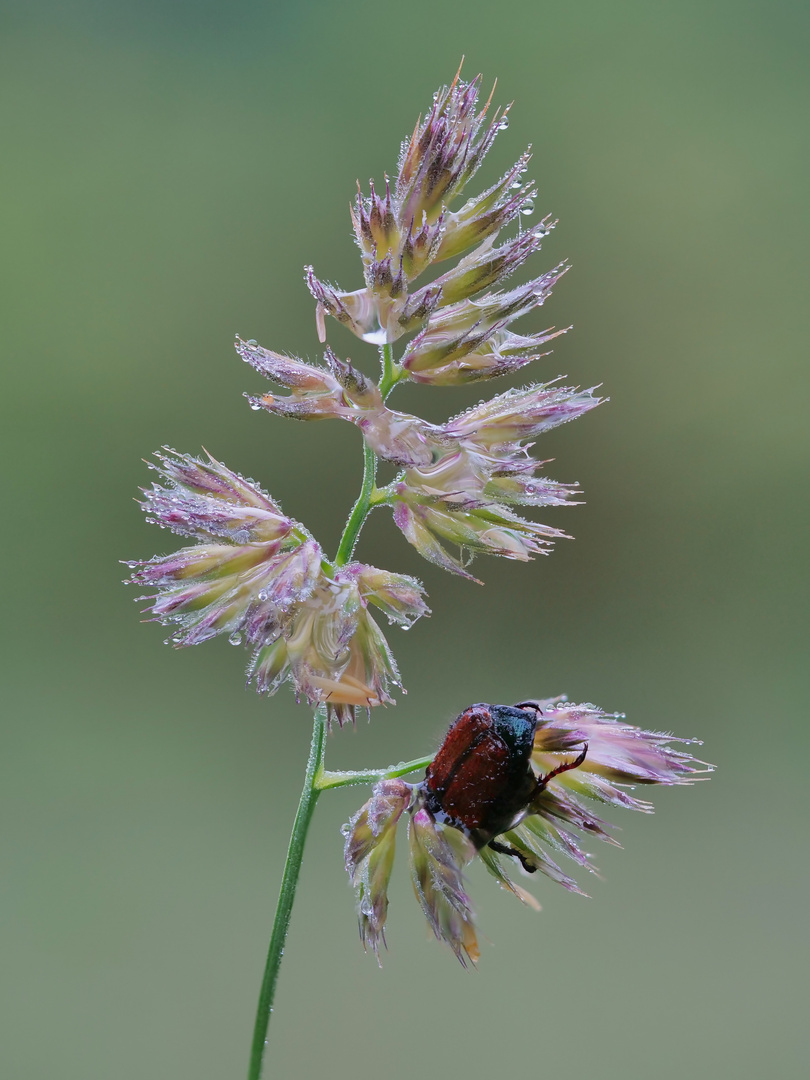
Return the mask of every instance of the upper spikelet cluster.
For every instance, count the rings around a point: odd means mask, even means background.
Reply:
[[[392,622],[407,627],[428,611],[421,584],[416,579],[355,562],[335,568],[303,525],[284,515],[279,506],[253,481],[241,477],[209,455],[207,460],[167,451],[157,456],[156,468],[162,481],[145,490],[142,505],[150,520],[196,542],[169,555],[129,563],[133,583],[155,590],[141,597],[152,620],[171,628],[170,642],[177,647],[197,644],[223,634],[234,644],[244,643],[253,651],[249,672],[259,691],[272,693],[288,679],[298,695],[312,704],[326,703],[331,717],[341,724],[356,710],[391,702],[391,686],[400,684],[399,674],[386,639],[368,609],[376,607]]]
[[[453,211],[451,207],[478,169],[500,130],[506,129],[508,107],[489,116],[491,100],[477,112],[481,76],[468,83],[457,77],[452,84],[439,90],[425,119],[418,121],[411,138],[403,143],[394,188],[386,177],[383,194],[370,182],[370,195],[358,194],[351,213],[355,236],[362,255],[365,288],[349,292],[320,281],[309,266],[306,279],[317,304],[321,340],[325,340],[324,313],[333,316],[365,341],[387,345],[414,331],[422,332],[408,353],[408,369],[424,382],[461,383],[511,370],[539,355],[537,351],[548,338],[548,332],[515,341],[503,334],[506,323],[543,302],[552,282],[547,274],[512,294],[491,293],[475,304],[470,298],[503,282],[536,251],[552,226],[549,218],[498,245],[497,235],[513,221],[533,212],[537,193],[533,182],[522,179],[531,156],[528,150],[496,184]],[[433,264],[463,255],[457,265],[419,288],[413,284]],[[455,366],[445,355],[455,351]],[[469,364],[462,363],[462,354],[470,356]]]

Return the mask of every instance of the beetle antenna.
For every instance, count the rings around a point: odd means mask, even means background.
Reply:
[[[518,703],[513,707],[523,709],[532,709],[536,712],[538,719],[543,716],[543,711],[535,701],[527,701]]]

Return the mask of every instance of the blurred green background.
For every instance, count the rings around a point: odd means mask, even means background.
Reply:
[[[263,483],[331,549],[360,480],[360,439],[348,425],[295,425],[249,411],[240,394],[263,384],[232,352],[233,332],[312,358],[318,348],[303,264],[351,289],[361,283],[346,210],[356,182],[394,169],[399,143],[461,58],[516,105],[481,181],[500,173],[532,140],[542,209],[561,219],[533,270],[570,258],[575,266],[531,327],[576,325],[532,374],[603,385],[611,404],[545,439],[553,477],[582,482],[588,505],[545,516],[577,537],[530,566],[479,560],[483,590],[424,565],[381,513],[364,534],[359,557],[424,577],[435,614],[408,634],[390,633],[409,692],[397,706],[331,738],[330,766],[377,766],[432,750],[458,710],[474,700],[511,701],[561,692],[627,712],[631,722],[705,739],[705,756],[720,767],[708,784],[658,794],[656,818],[625,814],[622,850],[597,853],[606,881],[589,881],[590,902],[537,881],[543,913],[531,913],[476,872],[471,883],[484,939],[480,971],[466,974],[428,935],[398,860],[383,971],[360,948],[338,829],[365,796],[358,790],[324,796],[316,816],[280,984],[268,1075],[278,1077],[565,1075],[639,1078],[804,1077],[807,1054],[806,668],[808,112],[810,8],[793,0],[456,4],[230,0],[5,2],[0,9],[4,552],[2,803],[2,1076],[11,1080],[218,1080],[243,1076],[260,974],[308,742],[309,716],[285,691],[268,702],[243,689],[244,653],[220,641],[174,654],[160,628],[141,624],[117,561],[170,549],[172,538],[144,524],[132,498],[149,477],[140,459],[165,442],[192,453],[201,446]],[[440,420],[481,394],[405,387],[397,404]],[[332,324],[331,344],[373,372],[374,352]]]

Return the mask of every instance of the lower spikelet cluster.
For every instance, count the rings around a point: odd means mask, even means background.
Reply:
[[[327,561],[319,545],[301,524],[284,515],[277,503],[252,480],[246,480],[209,455],[205,460],[168,450],[157,456],[161,482],[144,491],[142,505],[148,520],[196,542],[169,555],[129,563],[132,583],[155,590],[138,599],[147,601],[146,614],[171,629],[170,642],[177,647],[197,644],[221,634],[253,651],[249,672],[259,691],[272,693],[287,679],[310,704],[326,703],[331,716],[342,724],[356,709],[391,703],[390,689],[401,681],[384,635],[368,610],[375,606],[392,621],[406,627],[428,611],[419,581],[355,562],[337,569]]]

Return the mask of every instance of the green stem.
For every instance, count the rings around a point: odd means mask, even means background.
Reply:
[[[337,567],[344,566],[351,558],[361,530],[372,505],[372,495],[375,489],[375,483],[377,464],[377,456],[364,440],[363,448],[364,456],[364,469],[363,480],[360,494],[352,510],[342,535],[335,561]]]
[[[326,711],[321,705],[315,712],[311,745],[304,783],[290,839],[259,999],[253,1037],[248,1080],[260,1080],[273,1001],[299,875],[307,833],[320,790],[316,778],[323,773],[324,748],[326,731]]]
[[[352,557],[360,533],[367,517],[373,507],[390,500],[390,493],[386,490],[378,491],[375,485],[377,468],[377,456],[364,439],[363,449],[364,457],[364,470],[361,491],[350,515],[342,535],[335,560],[335,567],[345,566]],[[381,348],[382,366],[382,374],[379,387],[382,396],[385,400],[396,384],[403,376],[403,368],[394,362],[392,345],[386,344]]]
[[[371,769],[356,771],[333,771],[323,770],[316,778],[316,785],[320,791],[372,783],[387,779],[395,779],[426,768],[433,759],[431,755],[406,762],[401,762],[397,765],[382,769]]]
[[[311,747],[304,782],[289,844],[258,1005],[253,1037],[248,1080],[260,1080],[273,1001],[302,861],[306,837],[317,799],[322,790],[401,776],[427,765],[430,759],[404,763],[387,770],[367,770],[361,773],[337,773],[324,771],[324,745],[327,726],[325,709],[321,706],[315,712]],[[342,535],[335,561],[335,567],[344,566],[351,558],[365,520],[373,506],[387,499],[387,494],[376,490],[377,456],[364,440],[364,472],[360,494],[352,510]],[[384,345],[382,351],[383,370],[380,387],[384,399],[403,376],[402,368],[394,363],[391,345]]]
[[[391,344],[387,344],[382,347],[381,353],[382,357],[382,375],[379,386],[380,392],[384,400],[386,399],[395,385],[403,376],[403,371],[402,366],[393,362],[393,350]]]

